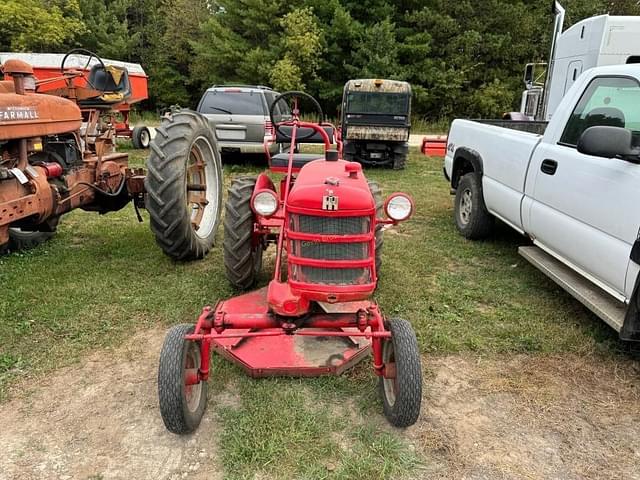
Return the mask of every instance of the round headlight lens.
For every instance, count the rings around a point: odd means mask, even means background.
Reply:
[[[399,195],[392,196],[387,203],[386,208],[386,212],[389,218],[395,221],[402,221],[407,219],[411,215],[413,208],[412,201],[406,196],[401,194],[397,194]]]
[[[278,201],[274,193],[270,191],[263,191],[256,194],[253,199],[253,208],[256,213],[263,216],[268,216],[272,215],[277,211],[278,207]]]

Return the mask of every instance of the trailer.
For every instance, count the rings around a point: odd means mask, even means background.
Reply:
[[[107,59],[102,59],[105,65],[126,69],[131,87],[131,94],[124,102],[117,106],[119,117],[115,125],[116,137],[132,139],[135,148],[148,148],[151,138],[150,131],[147,126],[138,126],[131,128],[129,120],[132,105],[148,99],[148,78],[143,68],[140,64]],[[61,80],[61,72],[60,67],[65,57],[65,53],[22,53],[0,52],[0,65],[10,59],[21,60],[31,65],[36,79],[39,83],[38,92],[45,93],[65,87],[64,80]],[[66,59],[65,63],[66,67],[83,71],[88,73],[97,62],[96,58],[88,55],[77,53]],[[85,76],[76,80],[78,86],[82,87],[86,86]]]

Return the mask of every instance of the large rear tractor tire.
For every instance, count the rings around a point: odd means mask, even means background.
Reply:
[[[222,202],[222,166],[215,137],[206,119],[198,113],[188,110],[175,110],[165,117],[150,145],[150,154],[147,161],[148,173],[145,183],[147,193],[146,206],[151,218],[151,228],[158,244],[167,255],[176,260],[191,260],[203,258],[213,246],[221,212]]]
[[[185,335],[193,333],[195,326],[188,324],[173,326],[166,335],[160,356],[158,375],[158,393],[160,410],[163,421],[167,429],[173,433],[182,434],[193,432],[199,425],[207,405],[207,382],[202,380],[190,383],[190,378],[194,378],[201,367],[202,361],[199,342],[184,339]]]
[[[384,239],[383,236],[383,224],[380,223],[376,225],[375,238],[375,256],[376,274],[379,275],[382,263],[382,252]],[[369,180],[368,183],[370,191],[376,203],[376,217],[380,219],[384,218],[384,202],[381,188],[377,182]]]
[[[254,241],[254,214],[251,208],[251,199],[256,183],[256,177],[243,176],[234,179],[228,191],[228,197],[225,205],[224,236],[223,246],[225,270],[228,281],[236,288],[244,290],[249,289],[255,282],[262,268],[262,261],[263,245]]]
[[[391,319],[386,323],[392,334],[391,338],[383,340],[383,362],[385,366],[385,376],[379,377],[379,388],[383,402],[384,413],[388,421],[393,425],[400,428],[408,427],[416,422],[420,413],[422,393],[422,384],[421,361],[417,341],[414,330],[409,322],[403,319]]]
[[[460,180],[456,189],[454,214],[456,226],[460,234],[467,239],[474,240],[485,238],[491,233],[494,227],[494,218],[488,211],[484,202],[481,177],[477,174],[472,172],[464,175]]]

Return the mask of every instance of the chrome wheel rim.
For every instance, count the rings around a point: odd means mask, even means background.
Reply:
[[[462,193],[459,208],[459,217],[462,224],[464,225],[468,224],[471,218],[473,203],[472,193],[470,189],[465,189]]]

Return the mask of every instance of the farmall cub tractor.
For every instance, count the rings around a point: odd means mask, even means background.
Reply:
[[[31,65],[19,60],[7,60],[2,67],[5,78],[0,84],[0,253],[32,247],[50,238],[55,232],[61,215],[76,208],[103,213],[119,210],[133,200],[136,210],[144,206],[150,212],[152,229],[158,243],[165,253],[175,259],[184,260],[202,258],[213,245],[222,204],[222,170],[215,139],[204,117],[187,110],[174,110],[157,130],[148,161],[149,175],[141,168],[129,168],[127,154],[115,151],[116,108],[128,99],[130,86],[126,69],[105,65],[99,58],[85,50],[79,49],[69,52],[62,61],[59,77],[36,82]],[[88,55],[87,68],[94,58],[93,67],[80,70],[66,67],[67,59],[76,52]],[[45,85],[46,94],[37,93]]]
[[[252,376],[312,376],[340,373],[362,360],[372,351],[374,372],[378,376],[385,414],[391,424],[400,427],[412,425],[419,416],[422,389],[420,358],[415,334],[409,322],[402,319],[386,319],[372,298],[379,274],[384,227],[409,219],[413,209],[412,199],[403,193],[394,193],[383,203],[379,185],[366,179],[359,163],[340,159],[341,144],[332,150],[335,128],[323,121],[322,111],[315,99],[301,92],[288,92],[277,97],[270,110],[276,142],[291,145],[290,151],[270,157],[270,171],[286,175],[276,184],[266,172],[254,177],[235,178],[229,190],[224,221],[224,260],[228,281],[240,290],[253,286],[262,267],[263,251],[271,244],[276,244],[275,271],[269,285],[204,308],[195,325],[187,324],[175,326],[167,333],[160,357],[158,383],[160,409],[165,425],[171,432],[182,434],[193,431],[199,424],[207,403],[207,382],[211,374],[210,354],[212,350],[243,367]],[[324,144],[324,154],[296,153],[296,145],[302,142]],[[318,113],[319,122],[301,121],[300,107],[303,102],[310,103]],[[278,118],[275,112],[292,112]]]

